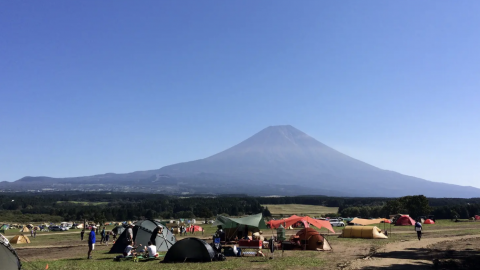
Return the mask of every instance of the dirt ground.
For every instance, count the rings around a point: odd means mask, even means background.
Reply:
[[[373,251],[371,255],[364,258],[358,259],[344,265],[339,269],[352,270],[361,269],[365,270],[396,269],[433,269],[478,269],[478,264],[480,261],[480,244],[478,235],[471,235],[469,236],[437,237],[438,238],[425,238],[419,241],[415,240],[400,242],[390,243],[378,250]]]

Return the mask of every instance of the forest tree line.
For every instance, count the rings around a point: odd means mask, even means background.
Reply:
[[[180,197],[152,194],[137,193],[67,192],[54,192],[50,193],[0,193],[0,221],[32,222],[49,220],[54,222],[63,221],[77,221],[85,219],[103,221],[117,221],[134,220],[144,218],[158,218],[162,219],[185,218],[209,219],[219,215],[237,216],[253,214],[262,212],[266,216],[270,216],[270,212],[261,204],[293,204],[320,205],[340,208],[337,215],[345,217],[386,217],[390,214],[401,213],[407,213],[413,216],[432,214],[438,219],[451,218],[456,215],[460,218],[467,218],[480,213],[480,198],[468,199],[442,198],[427,198],[423,196],[408,196],[400,198],[346,198],[319,196],[271,197],[252,197],[244,195],[235,195],[211,197],[198,196]]]

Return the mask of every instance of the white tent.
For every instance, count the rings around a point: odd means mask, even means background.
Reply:
[[[4,236],[0,234],[0,262],[2,267],[0,268],[3,270],[20,270],[21,268],[21,264],[19,259],[15,251],[10,244],[8,240]]]

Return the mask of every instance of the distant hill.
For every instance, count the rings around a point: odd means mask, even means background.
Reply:
[[[204,159],[170,165],[157,170],[135,172],[126,174],[108,174],[85,177],[67,178],[26,177],[12,183],[0,182],[0,189],[25,189],[44,188],[67,189],[96,190],[100,189],[122,191],[140,191],[166,193],[244,193],[254,195],[288,195],[311,194],[338,196],[372,196],[395,197],[408,195],[423,194],[430,197],[480,197],[480,189],[434,182],[378,168],[343,154],[323,144],[292,126],[270,126],[242,142],[224,151]]]

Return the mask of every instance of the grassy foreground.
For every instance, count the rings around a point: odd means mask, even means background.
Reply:
[[[207,263],[181,263],[171,264],[161,263],[163,257],[158,260],[142,262],[124,261],[119,262],[113,261],[114,254],[106,254],[107,250],[103,250],[94,252],[94,259],[90,260],[85,259],[85,256],[70,259],[26,261],[23,262],[23,269],[28,270],[45,269],[48,263],[48,269],[96,270],[102,270],[145,269],[199,269],[250,269],[254,268],[261,269],[289,269],[319,267],[325,263],[325,260],[318,256],[319,252],[310,251],[304,252],[299,252],[287,251],[282,255],[281,251],[275,253],[273,259],[257,257],[228,257],[226,261]]]

